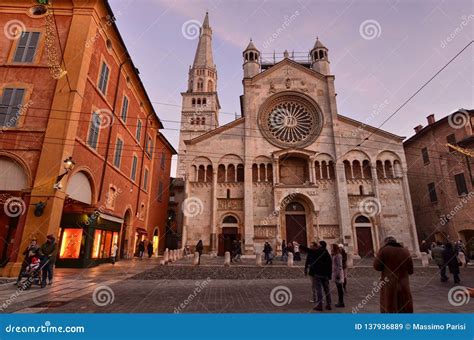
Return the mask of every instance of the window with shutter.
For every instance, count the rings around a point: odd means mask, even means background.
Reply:
[[[124,95],[123,99],[121,115],[121,118],[123,122],[126,122],[128,110],[129,102],[127,97],[125,96]]]
[[[103,62],[102,64],[101,71],[100,73],[98,86],[100,91],[105,95],[106,95],[107,86],[108,82],[109,74],[109,69],[106,63]]]
[[[434,183],[430,183],[428,184],[428,188],[430,199],[430,200],[432,203],[436,203],[438,201],[437,196],[435,185]]]
[[[89,134],[88,138],[87,143],[91,148],[97,149],[98,140],[99,134],[99,130],[101,123],[101,118],[99,114],[95,112],[92,113],[91,121],[89,129]]]
[[[1,99],[0,106],[0,126],[7,127],[15,127],[21,114],[21,110],[24,96],[25,92],[25,89],[13,88],[5,88]]]
[[[463,195],[468,194],[468,192],[467,185],[465,180],[464,173],[461,173],[454,176],[455,177],[455,181],[458,194],[459,195]]]
[[[114,165],[118,168],[120,168],[122,151],[123,149],[123,141],[119,138],[118,137],[116,144],[116,146],[114,158]]]
[[[17,46],[13,60],[15,62],[32,63],[34,59],[36,52],[40,35],[40,32],[22,32]]]
[[[136,179],[136,173],[138,160],[137,156],[134,155],[132,159],[131,177],[131,178],[134,182]]]

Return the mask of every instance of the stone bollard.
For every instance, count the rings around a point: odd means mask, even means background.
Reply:
[[[294,264],[294,254],[290,252],[289,252],[288,256],[288,260],[287,263],[289,267],[292,267]]]
[[[163,259],[165,263],[165,264],[169,262],[169,251],[167,247],[164,252],[164,259]]]
[[[194,253],[193,265],[199,265],[199,253],[197,252]]]
[[[347,268],[353,268],[354,266],[354,262],[353,255],[352,253],[348,253],[347,256]]]
[[[179,261],[182,257],[182,250],[181,249],[177,249],[177,257]]]
[[[258,266],[262,266],[262,258],[261,253],[257,252],[256,253],[256,265]]]
[[[172,261],[175,262],[176,262],[177,259],[176,250],[172,250]]]
[[[422,267],[428,267],[429,265],[429,263],[428,254],[424,252],[421,253]]]
[[[230,266],[230,252],[226,251],[225,253],[224,260],[224,266]]]
[[[161,260],[160,263],[160,265],[165,265],[166,264],[164,260]]]

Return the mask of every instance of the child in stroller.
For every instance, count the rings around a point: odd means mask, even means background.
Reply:
[[[41,262],[38,254],[36,252],[30,259],[30,263],[26,266],[25,270],[21,274],[22,279],[18,282],[18,286],[24,290],[30,289],[33,283],[40,285],[41,283],[41,269],[40,264]]]

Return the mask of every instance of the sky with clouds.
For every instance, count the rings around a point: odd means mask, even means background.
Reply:
[[[382,128],[393,133],[408,137],[413,134],[413,127],[419,124],[426,125],[426,116],[432,113],[439,119],[460,108],[472,109],[474,100],[474,44],[470,45],[432,81],[391,119],[384,121],[437,72],[474,39],[474,2],[467,0],[432,1],[428,0],[333,0],[329,1],[297,0],[109,0],[116,17],[118,26],[148,92],[165,127],[164,134],[177,149],[179,138],[181,92],[186,90],[188,69],[193,60],[197,42],[196,28],[208,10],[213,31],[214,60],[218,70],[218,90],[221,106],[220,123],[224,124],[234,119],[240,111],[239,97],[242,93],[242,52],[251,38],[263,53],[290,51],[307,53],[312,47],[317,37],[326,45],[335,81],[339,113],[368,124]],[[175,163],[171,172],[174,177]]]

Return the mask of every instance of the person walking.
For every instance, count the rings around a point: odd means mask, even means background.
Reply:
[[[301,245],[297,242],[295,241],[293,242],[294,252],[294,261],[301,261],[300,246]]]
[[[341,308],[345,307],[344,302],[344,293],[343,289],[344,277],[343,260],[340,248],[338,244],[333,244],[331,249],[332,263],[332,280],[335,282],[338,294],[338,303],[334,307]]]
[[[286,243],[286,242],[284,239],[282,242],[281,248],[282,246],[282,254],[281,261],[282,261],[286,262],[288,258],[288,249]]]
[[[151,258],[153,254],[153,245],[151,241],[149,241],[147,246],[148,258]]]
[[[19,274],[16,283],[15,281],[15,285],[19,286],[22,276],[23,272],[24,272],[28,265],[30,265],[32,257],[36,256],[39,250],[39,247],[37,243],[37,239],[33,238],[30,242],[30,243],[22,254],[24,255],[24,256]]]
[[[317,261],[316,254],[317,253],[312,251],[308,253],[306,258],[304,272],[305,276],[308,276],[310,269],[313,264],[313,263]],[[317,295],[315,279],[314,275],[309,275],[311,280],[311,286],[312,296],[310,300],[311,303],[315,303],[317,300]],[[312,242],[311,245],[310,249],[312,250],[316,250],[318,249],[318,245],[316,242]]]
[[[445,248],[443,252],[443,257],[445,265],[449,268],[449,272],[453,275],[454,283],[456,284],[460,283],[460,264],[459,264],[457,255],[453,246],[450,242],[445,243]]]
[[[57,245],[55,241],[55,237],[52,235],[48,235],[45,243],[40,247],[39,252],[41,260],[40,264],[40,268],[42,268],[42,272],[41,285],[42,288],[46,287],[47,281],[48,278],[48,284],[52,286],[53,280],[53,271],[56,259],[57,251]]]
[[[410,288],[409,277],[414,271],[412,258],[409,251],[396,241],[395,237],[387,237],[384,241],[385,245],[378,251],[373,264],[374,269],[381,272],[380,282],[385,282],[380,291],[380,313],[413,313],[413,301]]]
[[[234,257],[234,261],[239,262],[241,262],[241,257],[242,253],[241,244],[239,240],[235,240],[235,248],[234,253],[235,253]]]
[[[344,281],[343,285],[344,293],[348,292],[347,291],[347,261],[348,257],[347,253],[344,248],[343,244],[339,244],[339,247],[341,252],[343,265],[344,277]]]
[[[202,240],[199,240],[195,247],[195,252],[198,252],[199,256],[198,260],[198,264],[200,264],[200,262],[203,250],[203,244]]]
[[[114,243],[113,247],[112,245],[111,254],[111,262],[114,266],[115,265],[117,253],[118,252],[118,248],[117,243]]]
[[[145,250],[145,244],[143,240],[142,239],[139,243],[138,248],[140,261],[141,259],[142,261],[143,257]]]
[[[266,264],[272,264],[273,257],[272,252],[273,250],[271,246],[268,242],[265,242],[263,251],[265,255]]]
[[[331,295],[329,287],[329,281],[332,275],[332,259],[327,249],[327,245],[325,241],[320,241],[318,247],[315,249],[309,248],[303,245],[300,245],[300,249],[308,254],[312,254],[313,261],[309,265],[308,275],[315,277],[312,281],[315,286],[316,294],[316,305],[312,310],[319,311],[323,311],[323,289],[325,294],[326,304],[326,309],[331,311]]]
[[[443,253],[445,249],[441,242],[438,241],[434,247],[432,249],[432,257],[439,269],[441,282],[445,282],[449,279],[448,278],[446,274],[446,264],[444,260]]]

